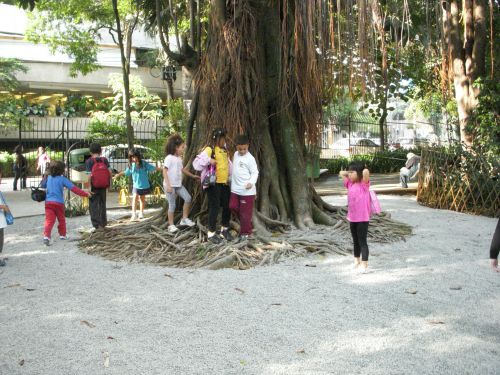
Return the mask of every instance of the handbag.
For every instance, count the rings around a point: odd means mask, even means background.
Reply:
[[[215,186],[216,182],[216,168],[213,164],[209,164],[207,173],[202,181],[202,189],[206,189],[210,187]],[[212,150],[211,158],[215,160],[215,147],[213,147]]]
[[[210,187],[215,186],[216,182],[216,174],[215,167],[212,165],[210,165],[209,169],[208,167],[208,172],[205,176],[202,182],[202,186],[205,190],[206,189]]]
[[[3,212],[6,222],[7,225],[11,225],[14,224],[14,218],[12,214],[9,208],[9,210]],[[2,204],[8,207],[7,203],[2,193],[0,191],[0,199],[2,202]]]
[[[31,187],[31,197],[33,201],[40,202],[45,201],[46,197],[46,191],[40,188],[40,187],[44,181],[44,179],[42,179],[42,180],[38,186],[39,187]]]
[[[379,201],[375,192],[375,191],[370,190],[369,192],[370,196],[370,216],[372,216],[377,215],[381,213],[381,209]]]

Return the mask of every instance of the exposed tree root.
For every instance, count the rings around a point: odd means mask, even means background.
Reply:
[[[164,214],[161,212],[140,222],[128,223],[126,218],[112,223],[104,230],[82,234],[81,250],[89,254],[98,255],[110,260],[151,263],[163,266],[184,268],[186,267],[216,269],[227,268],[246,269],[259,265],[266,265],[276,263],[281,259],[302,256],[309,254],[350,254],[352,250],[352,241],[349,230],[349,225],[345,218],[346,209],[342,207],[335,207],[336,211],[327,214],[335,224],[331,226],[316,225],[312,228],[304,230],[292,228],[285,223],[268,218],[258,212],[256,216],[274,232],[256,233],[251,240],[238,243],[225,243],[221,245],[214,245],[206,241],[206,228],[198,217],[197,227],[185,229],[173,234],[167,232]],[[396,222],[390,219],[389,215],[383,214],[372,219],[369,229],[369,238],[371,242],[389,242],[403,240],[411,234],[411,228],[405,224]],[[237,229],[238,223],[232,223],[232,227]],[[288,229],[283,233],[284,228]]]

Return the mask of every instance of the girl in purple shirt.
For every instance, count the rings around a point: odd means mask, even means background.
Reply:
[[[350,223],[350,230],[353,238],[354,248],[354,268],[362,273],[367,273],[369,251],[367,241],[368,228],[370,217],[370,195],[369,191],[370,183],[370,177],[369,170],[365,168],[363,164],[358,162],[352,162],[349,166],[347,171],[341,171],[340,175],[343,179],[344,185],[348,190],[348,208],[347,219]]]

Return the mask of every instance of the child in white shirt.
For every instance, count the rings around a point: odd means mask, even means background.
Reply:
[[[236,145],[237,151],[234,155],[231,188],[231,193],[229,207],[240,220],[240,240],[247,240],[252,233],[252,222],[253,208],[256,195],[256,184],[259,173],[255,158],[248,152],[249,142],[247,135],[239,135],[236,139]]]
[[[200,177],[191,173],[188,169],[183,167],[182,156],[186,146],[184,141],[177,133],[168,138],[165,150],[167,155],[164,161],[163,178],[164,176],[164,187],[168,204],[168,219],[169,225],[168,230],[171,234],[179,230],[174,224],[174,214],[176,206],[176,199],[178,194],[184,200],[183,213],[183,217],[178,225],[191,227],[196,224],[188,218],[191,206],[191,196],[182,184],[182,173],[188,176],[196,179],[200,179]]]

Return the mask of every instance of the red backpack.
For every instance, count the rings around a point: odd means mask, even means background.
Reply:
[[[93,162],[94,162],[92,167],[90,176],[91,180],[91,185],[96,188],[108,188],[110,185],[110,181],[111,175],[107,165],[104,161],[105,159],[101,158],[100,157],[98,161],[96,158],[92,158]]]

